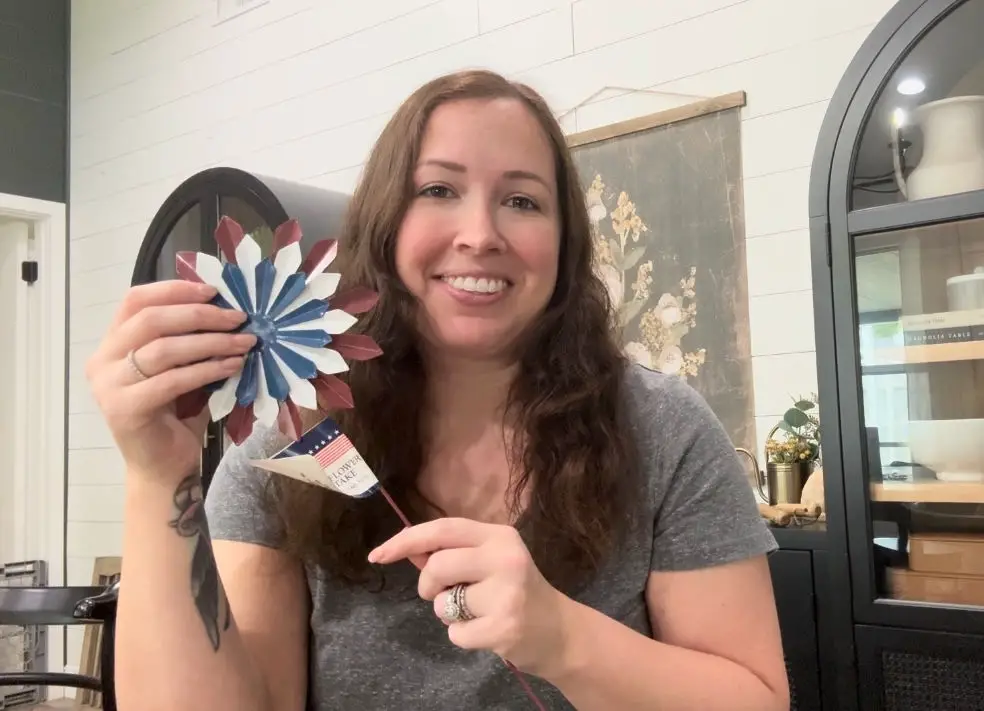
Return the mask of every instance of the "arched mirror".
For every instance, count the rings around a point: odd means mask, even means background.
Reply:
[[[190,177],[175,189],[160,207],[145,235],[136,261],[131,283],[138,284],[176,278],[175,257],[179,251],[199,251],[220,256],[213,234],[220,218],[225,215],[235,220],[258,241],[265,254],[272,248],[273,229],[288,219],[298,219],[303,233],[302,252],[319,239],[338,235],[348,201],[348,195],[269,177],[255,175],[238,169],[222,167],[206,170]],[[230,443],[219,423],[210,423],[202,461],[202,476],[206,490],[221,456]]]

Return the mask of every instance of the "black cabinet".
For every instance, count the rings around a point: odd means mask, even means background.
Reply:
[[[984,565],[963,546],[984,545],[984,149],[984,0],[900,0],[873,30],[856,55],[831,100],[816,147],[809,199],[816,338],[827,530],[814,549],[813,598],[822,708],[839,711],[984,711]],[[780,599],[793,584],[784,576],[775,576]],[[796,623],[782,612],[785,638]],[[783,548],[796,547],[792,531],[780,541]]]
[[[863,711],[982,711],[984,703],[984,637],[964,634],[922,631],[860,625],[854,630],[857,643],[861,702]]]
[[[820,683],[812,553],[808,551],[780,550],[770,556],[769,560],[783,640],[783,645],[789,679],[792,711],[821,711]]]

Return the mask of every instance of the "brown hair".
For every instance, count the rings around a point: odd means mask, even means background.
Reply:
[[[362,284],[378,291],[381,298],[372,312],[361,317],[357,330],[371,335],[385,352],[379,359],[352,364],[348,377],[357,408],[334,415],[391,495],[415,523],[426,519],[433,510],[417,491],[416,480],[426,460],[427,441],[418,411],[426,393],[426,375],[417,345],[413,299],[396,276],[394,240],[414,193],[413,177],[427,121],[437,106],[453,100],[510,98],[523,103],[540,124],[553,150],[562,227],[557,283],[551,300],[518,348],[519,373],[508,395],[507,410],[525,439],[512,457],[515,481],[510,502],[537,566],[556,584],[570,583],[582,574],[595,571],[632,521],[633,506],[641,491],[634,446],[625,417],[623,388],[626,363],[611,328],[611,308],[606,288],[592,270],[591,232],[581,186],[562,131],[543,99],[532,89],[488,71],[465,71],[437,78],[418,89],[399,108],[378,137],[351,202],[340,241],[343,288]],[[382,496],[357,501],[276,476],[276,493],[287,528],[287,550],[350,582],[368,581],[367,551],[401,526]],[[519,512],[519,499],[528,490],[526,510]]]

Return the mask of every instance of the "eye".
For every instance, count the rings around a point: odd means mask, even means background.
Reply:
[[[525,196],[518,195],[516,196],[512,196],[507,199],[506,204],[509,206],[523,211],[534,210],[534,211],[539,209],[538,204],[530,198]]]
[[[442,199],[448,198],[453,196],[453,193],[449,187],[439,184],[425,186],[419,193],[419,196]]]

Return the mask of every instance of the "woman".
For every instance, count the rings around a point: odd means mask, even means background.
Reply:
[[[343,428],[416,525],[404,530],[381,498],[353,500],[256,470],[248,460],[271,454],[288,443],[278,433],[258,431],[241,447],[230,449],[215,476],[203,520],[197,468],[203,421],[177,421],[172,405],[178,396],[236,371],[253,340],[232,333],[241,317],[206,304],[213,292],[197,284],[169,282],[134,288],[87,371],[128,467],[122,594],[119,607],[117,690],[122,711],[168,709],[287,711],[343,709],[518,709],[534,707],[499,656],[521,669],[545,708],[588,711],[675,710],[778,711],[789,708],[787,684],[767,562],[775,541],[760,520],[731,443],[705,403],[680,380],[627,364],[612,337],[605,287],[592,275],[590,230],[581,189],[560,129],[539,95],[490,72],[470,71],[439,78],[416,91],[395,114],[374,147],[350,207],[343,243],[346,280],[378,289],[381,301],[362,325],[384,347],[384,357],[354,365],[350,377],[358,409],[337,415]],[[464,609],[441,624],[450,592]]]

